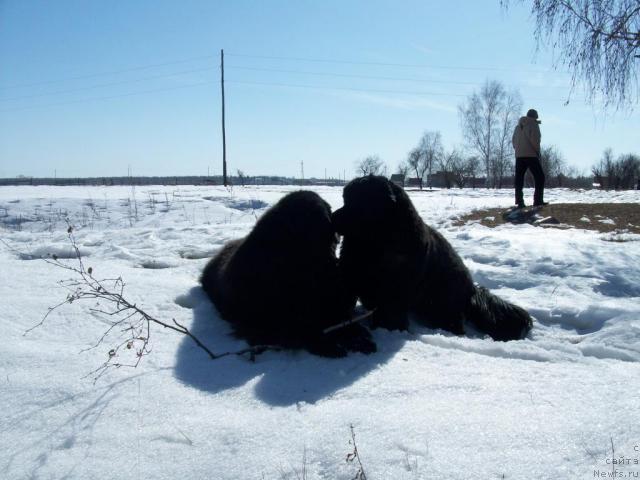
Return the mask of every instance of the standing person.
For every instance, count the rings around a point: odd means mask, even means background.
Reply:
[[[515,172],[515,199],[517,207],[521,208],[525,207],[523,195],[524,177],[528,168],[534,176],[535,185],[534,198],[534,206],[541,206],[545,204],[543,199],[544,191],[545,176],[540,161],[540,147],[541,135],[539,125],[538,114],[536,110],[530,109],[525,116],[520,118],[512,136],[512,143],[515,150],[516,161]]]

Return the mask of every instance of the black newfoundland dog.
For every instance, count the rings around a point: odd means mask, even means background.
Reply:
[[[247,237],[229,242],[207,265],[200,279],[203,287],[224,319],[231,323],[235,334],[252,345],[273,345],[294,349],[301,348],[322,356],[337,357],[346,355],[348,351],[373,352],[376,348],[367,329],[357,324],[335,330],[327,334],[323,330],[351,318],[356,300],[355,294],[347,290],[345,282],[341,278],[337,263],[336,250],[338,239],[331,222],[331,207],[315,193],[308,191],[298,191],[286,195],[260,218]]]
[[[442,328],[457,334],[464,334],[464,322],[468,321],[497,341],[522,339],[532,327],[532,319],[526,311],[497,297],[484,288],[475,285],[468,270],[454,249],[442,235],[423,222],[404,190],[383,177],[368,176],[353,180],[343,189],[344,207],[334,212],[333,222],[337,232],[344,236],[339,264],[350,286],[360,299],[364,307],[375,311],[373,315],[374,326],[403,330],[408,327],[408,314],[413,313],[417,320],[432,328]]]

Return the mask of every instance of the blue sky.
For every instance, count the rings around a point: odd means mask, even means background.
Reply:
[[[0,0],[0,176],[81,176],[126,175],[129,167],[135,175],[221,174],[219,51],[225,49],[228,170],[249,173],[300,176],[300,161],[304,162],[305,177],[353,176],[355,160],[378,153],[393,171],[425,130],[441,131],[446,148],[463,145],[457,106],[488,78],[520,90],[526,108],[536,108],[541,115],[543,143],[556,145],[569,163],[586,172],[608,146],[616,153],[640,152],[640,116],[637,111],[603,114],[582,101],[582,92],[575,93],[566,107],[569,75],[553,70],[551,51],[535,52],[534,25],[525,7],[514,4],[506,13],[496,1],[238,1],[154,0],[74,1]]]

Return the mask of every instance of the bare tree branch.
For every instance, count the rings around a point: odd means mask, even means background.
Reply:
[[[559,53],[558,64],[569,68],[572,78],[571,91],[583,82],[586,95],[590,102],[603,99],[605,106],[633,107],[639,99],[638,71],[640,64],[640,0],[531,0],[531,12],[536,24],[535,33],[538,49],[543,45],[551,45],[553,49]],[[511,0],[501,0],[501,4],[507,9]],[[515,0],[522,4],[526,0]]]
[[[88,351],[99,347],[114,336],[114,344],[110,345],[106,360],[97,368],[86,375],[94,377],[94,383],[111,368],[130,367],[134,368],[138,366],[143,357],[151,353],[150,336],[154,325],[174,331],[188,337],[213,360],[229,356],[248,356],[252,362],[256,356],[267,351],[281,351],[282,347],[275,345],[254,345],[240,350],[215,353],[185,326],[173,318],[168,322],[152,316],[141,307],[124,297],[125,282],[121,277],[102,279],[96,278],[92,267],[86,267],[73,232],[73,227],[69,225],[67,232],[70,243],[75,255],[75,265],[62,262],[56,255],[42,259],[47,263],[72,273],[74,277],[57,283],[69,291],[65,300],[49,308],[41,320],[35,325],[24,331],[25,336],[44,324],[52,313],[61,307],[80,301],[90,301],[92,305],[88,311],[109,326],[95,343],[82,351]],[[324,332],[326,334],[364,320],[370,316],[372,311],[358,317],[331,327]],[[16,253],[24,256],[1,238],[3,244]]]
[[[370,155],[363,159],[364,160],[356,161],[355,165],[357,173],[362,176],[371,175],[387,175],[387,168],[383,160],[377,155]]]
[[[350,443],[353,447],[352,451],[347,454],[346,459],[346,463],[352,463],[357,462],[357,470],[355,475],[352,480],[367,480],[367,478],[356,443],[356,439],[354,426],[351,423],[350,427],[351,437]]]
[[[65,264],[55,255],[42,259],[51,265],[71,272],[75,278],[59,281],[60,285],[69,290],[65,300],[49,308],[47,312],[37,324],[25,331],[25,335],[44,324],[53,311],[77,301],[91,301],[93,305],[88,311],[105,321],[109,326],[95,344],[83,351],[91,350],[100,346],[113,334],[117,335],[116,344],[109,349],[106,361],[86,376],[94,376],[94,383],[110,368],[137,367],[144,356],[151,352],[150,341],[152,325],[156,325],[187,336],[213,360],[232,355],[247,356],[253,361],[257,355],[267,351],[279,351],[282,347],[270,345],[260,345],[223,353],[215,353],[207,347],[203,341],[196,336],[185,326],[174,319],[170,323],[152,316],[136,304],[129,301],[124,295],[125,283],[121,277],[114,279],[99,279],[93,275],[93,267],[86,267],[73,232],[73,227],[69,226],[67,233],[74,253],[76,265]]]
[[[470,150],[476,154],[483,163],[487,189],[489,186],[501,187],[502,179],[508,171],[513,162],[511,158],[513,151],[511,144],[511,138],[512,130],[515,126],[522,106],[520,95],[516,90],[508,92],[501,82],[487,80],[479,92],[475,92],[471,95],[458,107],[460,120],[464,138]]]

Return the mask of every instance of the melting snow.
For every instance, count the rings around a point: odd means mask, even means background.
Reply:
[[[107,327],[89,311],[94,305],[78,303],[55,311],[43,326],[23,335],[67,294],[57,283],[70,275],[38,258],[73,258],[66,236],[66,219],[76,226],[76,238],[81,252],[98,277],[125,279],[125,296],[152,315],[187,326],[216,352],[236,350],[246,345],[229,335],[230,330],[198,286],[198,276],[205,263],[226,241],[246,235],[266,208],[295,187],[261,187],[225,189],[220,187],[2,187],[0,195],[0,265],[1,271],[0,342],[0,478],[84,478],[351,479],[357,469],[343,460],[351,451],[349,426],[353,424],[363,465],[369,479],[438,478],[471,479],[594,478],[594,472],[612,472],[612,442],[616,457],[637,458],[640,441],[640,243],[636,234],[612,235],[577,229],[553,230],[510,224],[490,229],[476,223],[461,227],[453,227],[454,219],[474,209],[512,206],[512,191],[471,189],[409,193],[422,217],[451,241],[478,282],[530,311],[535,318],[533,331],[524,341],[501,343],[475,335],[461,337],[415,327],[413,333],[374,331],[379,352],[330,361],[304,353],[264,353],[253,363],[235,356],[212,361],[188,339],[166,330],[152,330],[152,352],[137,369],[115,369],[95,383],[84,377],[105,360],[109,344],[78,353],[94,345]],[[549,202],[639,202],[640,192],[609,192],[554,189],[545,192]],[[341,207],[341,188],[315,188],[335,208]],[[617,466],[619,472],[638,472],[637,464]]]

